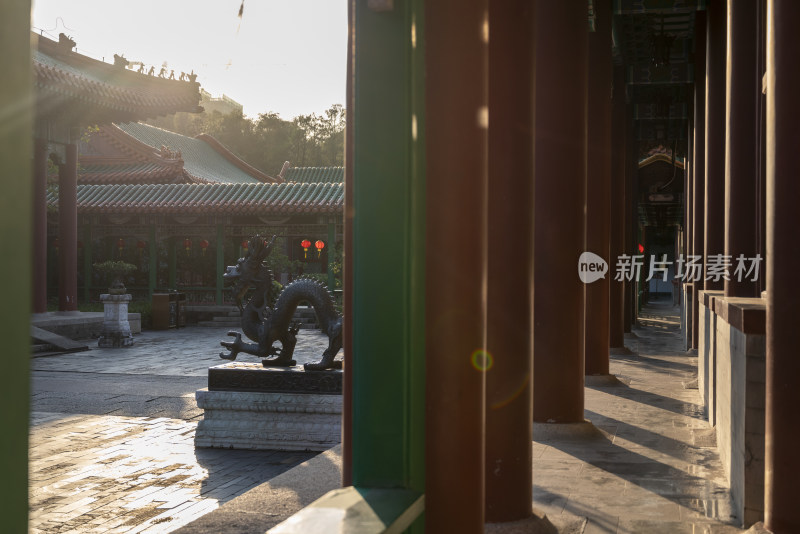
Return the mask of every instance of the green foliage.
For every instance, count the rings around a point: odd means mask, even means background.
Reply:
[[[146,300],[140,301],[133,301],[129,303],[128,309],[129,313],[140,313],[141,321],[141,326],[143,330],[148,329],[152,327],[152,306],[150,301]]]
[[[122,281],[123,277],[127,276],[136,271],[138,269],[135,265],[122,261],[116,261],[108,260],[101,263],[94,263],[93,266],[97,271],[105,275],[108,281],[110,278],[110,284],[116,287],[124,287],[124,283]]]
[[[291,121],[283,120],[277,112],[260,113],[255,120],[245,116],[239,111],[223,115],[217,111],[197,114],[179,113],[147,121],[151,125],[192,137],[204,132],[212,136],[245,161],[269,174],[277,174],[287,159],[294,166],[342,166],[344,158],[344,132],[346,113],[342,105],[336,104],[321,114],[300,115]]]
[[[123,261],[108,260],[101,263],[94,263],[93,267],[100,272],[106,274],[111,274],[119,276],[124,276],[132,273],[138,268],[134,265]]]
[[[290,260],[288,256],[285,252],[285,237],[277,237],[272,250],[266,260],[266,265],[276,277],[281,273],[290,273],[297,272],[304,263],[298,260]]]

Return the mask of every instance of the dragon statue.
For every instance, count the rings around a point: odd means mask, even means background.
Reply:
[[[324,370],[341,368],[341,362],[333,359],[342,347],[342,318],[335,310],[333,299],[325,286],[312,279],[298,279],[287,285],[276,298],[274,308],[269,306],[274,301],[273,275],[264,262],[275,244],[275,235],[268,244],[259,236],[254,236],[248,242],[248,253],[238,260],[236,265],[228,266],[223,278],[230,284],[242,317],[242,331],[254,344],[242,340],[242,333],[231,331],[227,333],[236,339],[231,342],[220,342],[229,352],[220,352],[220,358],[234,360],[242,352],[262,357],[263,366],[289,367],[297,363],[292,358],[300,325],[292,321],[295,310],[300,302],[307,301],[313,306],[320,328],[329,337],[329,344],[319,362],[304,364],[305,370]],[[243,304],[252,287],[252,296]],[[272,347],[276,341],[280,341],[281,347]]]

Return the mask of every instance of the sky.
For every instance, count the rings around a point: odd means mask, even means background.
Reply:
[[[320,113],[334,104],[345,104],[347,13],[345,0],[245,0],[242,20],[237,17],[242,0],[33,0],[32,29],[54,39],[62,32],[73,38],[80,53],[112,63],[114,54],[120,54],[130,61],[143,61],[148,67],[155,64],[157,73],[163,64],[179,73],[194,71],[201,86],[215,97],[225,94],[243,105],[245,115],[255,118],[261,113],[272,111],[289,120],[300,114]]]

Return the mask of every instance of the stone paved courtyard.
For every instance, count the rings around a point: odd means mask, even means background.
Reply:
[[[197,449],[193,445],[194,430],[203,413],[195,405],[194,392],[206,385],[207,367],[221,363],[219,341],[226,338],[227,329],[191,328],[169,331],[148,331],[136,336],[136,344],[131,348],[101,349],[91,342],[91,351],[32,359],[32,410],[30,440],[30,533],[91,532],[170,532],[185,524],[315,455],[315,453]],[[320,358],[328,339],[316,331],[302,331],[296,352],[298,363]],[[258,362],[258,358],[241,355],[239,360]]]

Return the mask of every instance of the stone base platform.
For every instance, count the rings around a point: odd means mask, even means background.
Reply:
[[[196,392],[197,406],[204,410],[204,419],[198,424],[195,436],[195,447],[273,450],[324,451],[341,442],[342,397],[341,392],[341,371],[305,371],[299,366],[288,368],[267,368],[255,363],[229,363],[209,368],[209,387]]]
[[[97,338],[103,334],[104,312],[47,312],[39,314],[31,314],[31,325],[73,340]],[[128,320],[132,334],[141,334],[141,313],[128,313]]]

